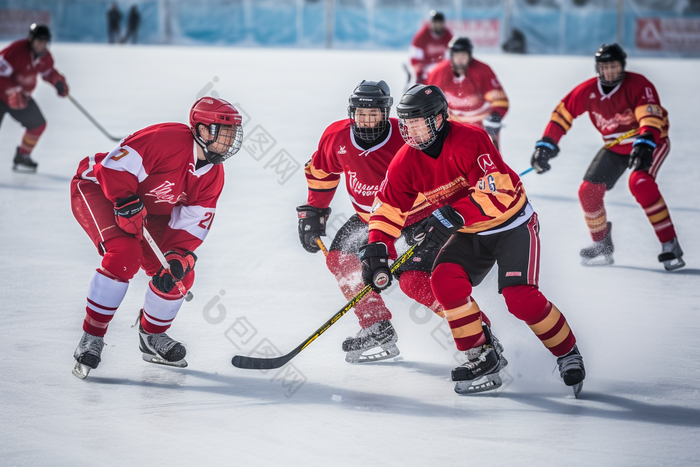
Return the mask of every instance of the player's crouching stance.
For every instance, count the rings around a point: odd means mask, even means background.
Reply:
[[[539,290],[539,224],[518,175],[506,165],[485,130],[448,121],[447,100],[437,86],[416,85],[406,92],[396,108],[402,135],[407,144],[397,154],[388,168],[387,177],[378,194],[370,220],[369,244],[362,250],[363,280],[380,290],[389,285],[373,281],[388,271],[387,246],[396,241],[390,227],[398,228],[419,192],[425,194],[429,202],[440,207],[421,224],[416,233],[416,240],[438,244],[446,240],[434,264],[430,282],[436,298],[443,308],[458,349],[466,352],[467,362],[451,371],[456,392],[467,394],[495,389],[502,384],[498,373],[507,363],[502,355],[503,349],[490,331],[488,319],[471,296],[472,288],[482,282],[494,264],[498,263],[499,288],[511,313],[526,323],[558,361],[560,373],[566,385],[573,386],[575,395],[581,389],[585,371],[575,338],[564,316]]]
[[[308,190],[307,204],[297,207],[299,220],[298,229],[301,244],[308,252],[317,253],[320,249],[316,239],[326,235],[326,222],[330,214],[330,205],[343,173],[346,180],[346,189],[356,212],[338,231],[330,247],[326,260],[327,267],[334,275],[346,299],[350,300],[364,288],[361,276],[361,265],[358,256],[359,249],[367,243],[371,204],[385,176],[387,168],[399,149],[405,145],[400,133],[397,120],[388,116],[393,102],[388,85],[383,81],[376,82],[363,80],[349,97],[348,118],[331,124],[323,133],[317,150],[305,167]],[[399,355],[398,337],[391,322],[392,314],[379,294],[372,292],[354,307],[361,329],[356,336],[347,338],[342,345],[348,363],[363,363],[389,359]],[[440,245],[436,248],[420,247],[416,249],[411,261],[404,264],[396,273],[401,289],[410,297],[442,316],[440,307],[431,290],[428,276]],[[403,232],[397,232],[397,236],[402,235],[411,243],[417,222],[428,216],[433,209],[421,195],[410,211]]]
[[[223,161],[234,155],[240,148],[243,134],[240,113],[226,100],[206,97],[197,101],[190,111],[189,126],[179,123],[167,123],[150,126],[127,137],[112,151],[85,158],[80,164],[71,186],[71,202],[74,215],[95,245],[103,259],[88,287],[86,314],[83,323],[84,333],[74,353],[76,362],[73,374],[84,379],[100,362],[107,327],[126,294],[130,279],[142,268],[152,279],[147,290],[139,324],[140,346],[145,361],[181,367],[187,366],[185,346],[166,335],[185,298],[176,281],[188,291],[194,283],[195,250],[205,238],[211,226],[224,182]],[[144,237],[144,226],[165,255],[170,270],[163,268]]]

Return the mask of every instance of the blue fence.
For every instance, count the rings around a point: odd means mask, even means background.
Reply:
[[[251,46],[405,49],[431,9],[435,7],[445,14],[448,24],[457,35],[468,35],[481,51],[498,51],[515,30],[523,38],[527,53],[568,54],[591,54],[601,43],[620,42],[630,54],[700,56],[700,0],[342,0],[118,0],[0,0],[0,40],[11,40],[25,35],[29,24],[35,21],[49,23],[57,42],[108,42],[107,11],[114,2],[123,14],[122,31],[124,35],[129,7],[136,5],[141,16],[137,42],[151,44],[211,44]]]

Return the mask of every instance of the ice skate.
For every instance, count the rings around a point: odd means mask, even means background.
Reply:
[[[139,333],[140,343],[139,347],[142,353],[142,357],[144,361],[152,363],[178,367],[187,367],[188,364],[184,358],[186,355],[186,348],[180,343],[171,338],[165,333],[150,334],[144,331],[143,327],[139,323]]]
[[[557,358],[557,361],[561,377],[566,385],[572,387],[575,397],[578,397],[583,385],[583,381],[585,378],[585,368],[583,363],[583,359],[576,345],[574,345],[573,349],[565,355]]]
[[[496,355],[498,358],[498,364],[495,370],[475,379],[460,381],[455,379],[455,372],[468,363],[477,361],[482,354],[482,346],[472,349],[466,350],[467,361],[465,364],[453,370],[452,375],[453,381],[457,381],[454,390],[459,394],[474,394],[494,390],[502,386],[502,380],[499,373],[509,362],[502,356],[503,348],[499,341],[491,332],[489,327],[485,323],[481,325],[487,338],[487,342],[491,342]],[[458,375],[466,373],[458,372]]]
[[[664,268],[668,271],[672,271],[684,267],[685,263],[682,258],[683,252],[676,237],[674,237],[671,241],[662,243],[662,252],[658,257],[659,262],[663,262]]]
[[[607,225],[608,230],[605,238],[599,241],[594,242],[592,246],[581,249],[580,254],[582,258],[581,264],[585,266],[591,266],[610,265],[614,263],[613,255],[614,247],[611,236],[611,231],[612,225],[609,221]]]
[[[18,147],[13,161],[13,170],[17,172],[32,173],[36,172],[38,165],[39,164],[32,160],[29,154],[21,154]]]
[[[373,362],[392,358],[398,356],[400,352],[396,344],[398,337],[390,321],[384,320],[372,325],[367,328],[361,329],[355,337],[349,337],[342,343],[342,349],[346,352],[346,361],[349,363],[362,363]]]
[[[96,369],[101,361],[101,353],[105,345],[103,337],[93,336],[85,331],[74,353],[74,357],[76,362],[72,372],[75,376],[81,379],[85,379],[88,375],[91,369]]]

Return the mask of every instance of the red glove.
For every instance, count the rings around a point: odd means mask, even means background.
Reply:
[[[128,197],[116,201],[114,211],[117,224],[121,229],[127,233],[134,235],[136,239],[143,240],[143,227],[145,223],[145,219],[147,214],[145,207],[139,196],[134,194]]]
[[[193,252],[187,251],[183,254],[171,249],[164,255],[169,266],[169,270],[161,267],[152,278],[152,283],[155,288],[162,292],[167,294],[171,292],[175,286],[177,281],[182,280],[194,268],[197,257]]]
[[[21,86],[17,86],[6,90],[7,97],[7,101],[8,105],[11,109],[18,110],[26,108],[29,102],[28,97],[24,93]]]

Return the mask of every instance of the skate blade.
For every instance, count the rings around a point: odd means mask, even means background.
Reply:
[[[76,361],[75,365],[72,371],[72,374],[77,377],[81,379],[86,379],[91,369],[91,368],[87,366]]]
[[[13,165],[13,166],[12,170],[18,173],[36,173],[37,169],[35,168],[30,168],[25,166],[19,165]]]
[[[350,351],[346,353],[346,362],[353,364],[374,362],[393,358],[399,355],[400,351],[396,345],[381,346],[381,351],[370,354],[363,354],[363,352],[374,351],[376,347],[371,349],[365,350]]]
[[[142,353],[142,359],[147,362],[162,365],[183,368],[189,366],[185,359],[180,360],[178,361],[172,362],[165,360],[159,356],[145,353]]]
[[[686,265],[683,259],[681,258],[678,258],[670,260],[664,261],[663,262],[664,267],[667,271],[671,271],[679,269],[685,266]]]
[[[457,381],[454,389],[457,394],[469,395],[490,391],[500,388],[503,384],[499,373],[492,373],[494,374],[487,375],[475,380],[469,381]]]
[[[583,385],[583,382],[571,386],[574,393],[574,397],[577,398],[582,389]]]
[[[605,266],[614,264],[614,258],[610,255],[608,256],[599,257],[591,258],[582,258],[581,263],[582,266],[591,267],[601,266]]]

